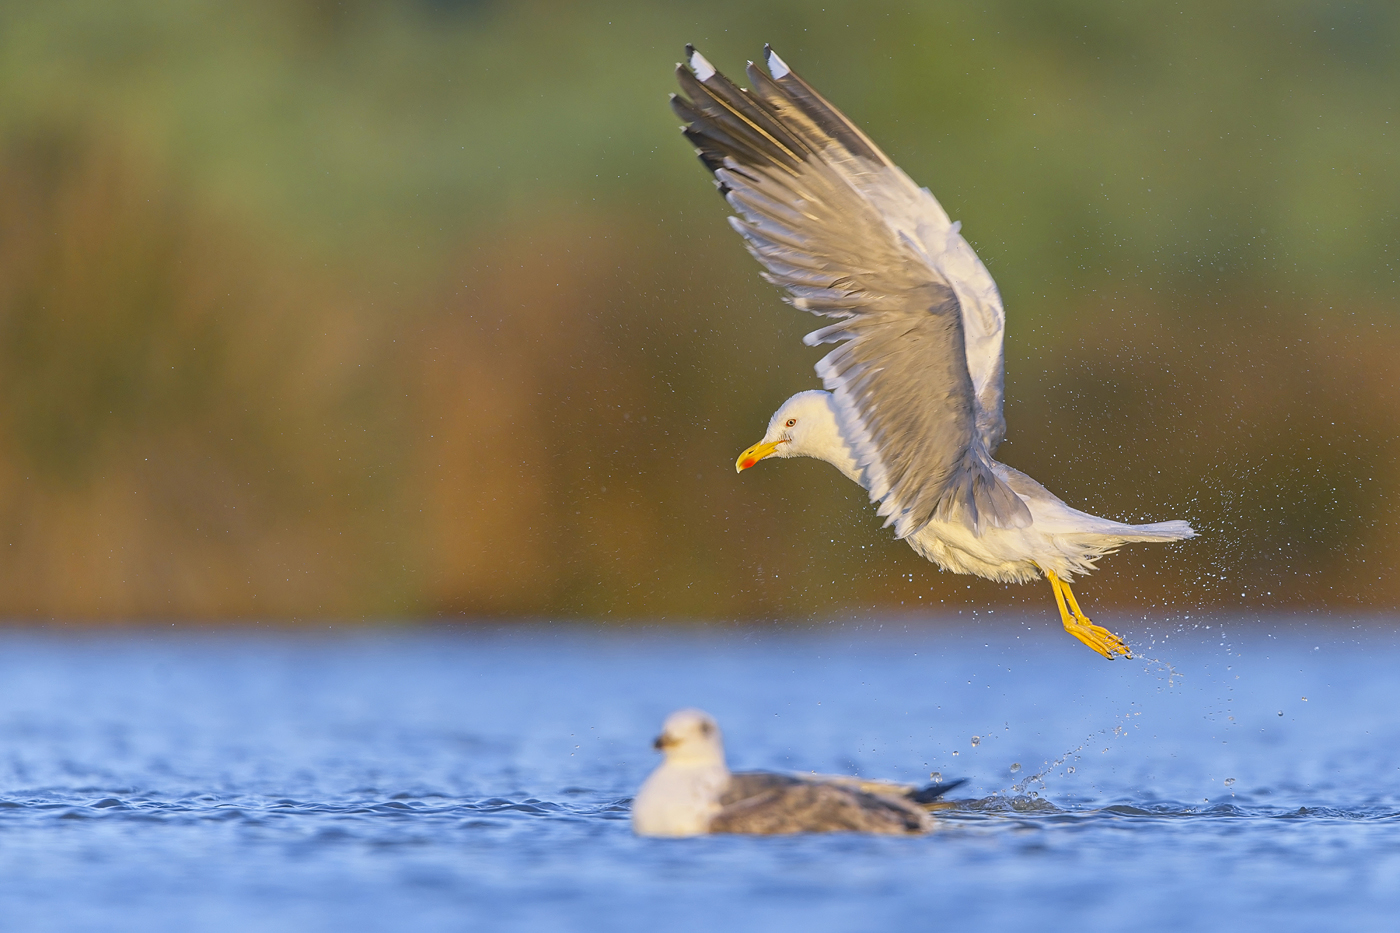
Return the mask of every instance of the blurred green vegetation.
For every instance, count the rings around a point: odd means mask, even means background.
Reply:
[[[1008,441],[1000,454],[1076,505],[1120,519],[1192,519],[1203,539],[1113,556],[1083,590],[1091,604],[1150,614],[1208,607],[1393,607],[1400,598],[1400,319],[1400,7],[1389,0],[1190,0],[1167,7],[1084,0],[871,3],[477,2],[57,0],[0,4],[0,613],[6,617],[308,619],[447,614],[705,619],[1020,605],[1051,611],[1046,592],[941,574],[883,531],[860,491],[823,464],[794,461],[734,476],[732,463],[788,393],[817,384],[799,336],[813,325],[760,280],[665,104],[684,42],[693,42],[731,74],[769,42],[941,200],[996,276],[1008,307]]]

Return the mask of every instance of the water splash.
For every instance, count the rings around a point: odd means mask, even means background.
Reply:
[[[1166,679],[1168,687],[1175,687],[1177,682],[1185,679],[1185,675],[1176,669],[1170,662],[1160,659],[1149,657],[1139,654],[1135,654],[1133,660],[1143,662],[1143,672],[1153,677],[1159,681]]]

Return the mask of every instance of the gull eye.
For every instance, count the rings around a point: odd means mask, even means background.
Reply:
[[[701,733],[707,737],[713,733],[713,726],[708,722],[702,722],[700,728]]]
[[[785,426],[791,428],[797,423],[797,419],[793,418],[787,420]]]

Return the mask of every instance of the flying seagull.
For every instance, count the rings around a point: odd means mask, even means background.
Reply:
[[[646,780],[632,803],[632,823],[635,833],[646,836],[691,836],[711,833],[770,834],[847,831],[893,834],[923,833],[933,827],[928,810],[942,806],[937,799],[964,781],[937,783],[921,788],[891,782],[867,781],[854,777],[782,774],[771,772],[731,772],[727,769],[720,731],[713,717],[698,709],[683,709],[668,716],[653,746],[665,753],[663,762]]]
[[[887,524],[918,553],[945,570],[1019,584],[1044,576],[1052,587],[1065,630],[1105,657],[1133,656],[1123,640],[1084,615],[1068,583],[1075,575],[1089,573],[1098,559],[1126,543],[1176,541],[1196,535],[1184,520],[1130,526],[1071,508],[1032,478],[991,458],[1006,431],[1002,412],[1004,308],[992,277],[931,193],[915,184],[868,137],[765,46],[766,73],[748,63],[749,89],[739,88],[689,45],[686,65],[676,66],[683,95],[670,97],[685,133],[736,215],[728,219],[765,270],[764,279],[787,290],[793,307],[838,321],[805,335],[806,345],[840,344],[815,366],[827,391],[802,391],[785,402],[772,417],[763,440],[742,452],[735,465],[740,472],[769,457],[812,457],[827,461],[866,489]]]

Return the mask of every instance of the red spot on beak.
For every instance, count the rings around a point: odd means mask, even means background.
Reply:
[[[751,458],[741,461],[741,468],[746,469],[753,467],[757,461]]]

